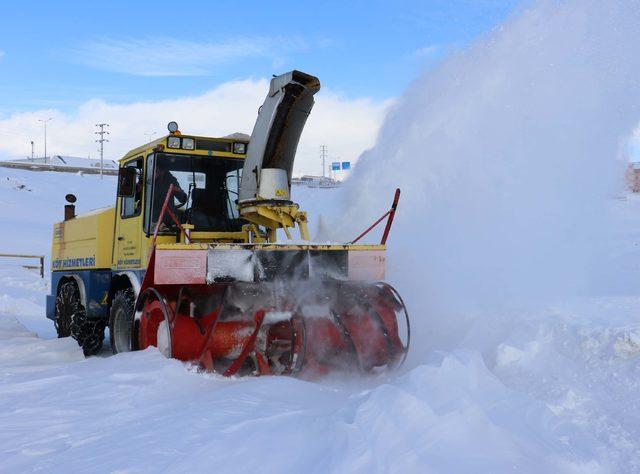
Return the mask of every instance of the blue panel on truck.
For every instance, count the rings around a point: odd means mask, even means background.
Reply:
[[[108,294],[111,283],[112,273],[111,269],[98,269],[96,270],[86,270],[59,272],[52,272],[51,290],[52,294],[47,296],[46,301],[46,314],[49,319],[55,319],[55,300],[58,286],[61,279],[65,277],[74,277],[81,280],[83,285],[87,300],[85,304],[87,312],[87,317],[93,319],[108,318]]]

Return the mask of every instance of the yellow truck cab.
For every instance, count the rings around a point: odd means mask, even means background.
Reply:
[[[237,199],[242,169],[249,141],[249,136],[238,134],[222,138],[182,135],[175,122],[170,122],[168,135],[132,150],[121,159],[116,206],[75,216],[73,203],[67,206],[64,222],[55,223],[53,234],[51,295],[47,295],[47,318],[54,320],[59,337],[74,336],[87,355],[97,353],[101,348],[110,310],[115,306],[123,306],[131,312],[144,275],[155,229],[169,187],[172,183],[176,190],[167,207],[183,222],[189,222],[192,227],[192,236],[202,242],[212,241],[234,243],[248,242],[249,236],[248,223],[238,215]],[[157,243],[176,243],[176,227],[172,220],[164,218],[158,227]],[[69,201],[75,202],[75,196],[67,196]]]

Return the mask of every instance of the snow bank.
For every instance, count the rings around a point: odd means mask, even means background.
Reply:
[[[104,358],[83,359],[81,350],[69,339],[44,341],[22,328],[16,320],[1,318],[0,323],[0,421],[0,443],[4,469],[9,472],[60,469],[75,471],[202,472],[214,469],[224,472],[494,472],[514,469],[525,472],[597,472],[604,466],[590,452],[596,441],[575,426],[560,422],[549,408],[507,388],[490,373],[477,353],[434,354],[434,360],[395,380],[332,381],[320,385],[284,377],[236,380],[198,374],[175,360],[166,360],[156,349]]]
[[[39,338],[36,333],[30,332],[16,319],[3,314],[0,318],[0,369],[7,378],[15,369],[16,373],[22,373],[30,367],[57,364],[76,361],[84,359],[82,351],[74,340],[70,338],[47,340]],[[12,380],[5,379],[3,384],[10,385]]]

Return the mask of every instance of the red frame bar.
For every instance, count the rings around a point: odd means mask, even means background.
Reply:
[[[382,245],[385,245],[392,226],[399,200],[400,196],[400,190],[401,189],[397,188],[394,195],[394,198],[391,209],[388,213],[389,217],[387,221],[381,242]]]
[[[376,221],[369,227],[351,242],[351,244],[354,244],[366,235],[373,229],[382,221],[387,217],[388,218],[383,235],[381,240],[381,244],[385,245],[390,232],[391,228],[397,208],[401,192],[398,187],[395,192],[393,201],[391,209],[384,214]]]
[[[162,209],[153,234],[152,244],[148,258],[147,267],[143,280],[141,284],[140,295],[148,287],[152,286],[155,278],[154,272],[156,244],[159,228],[164,218],[164,214],[168,212],[172,219],[184,233],[182,225],[178,221],[175,215],[168,208],[169,201],[173,194],[175,188],[173,184],[170,184],[167,194],[163,203]]]
[[[255,328],[252,334],[247,339],[246,343],[239,356],[223,374],[225,376],[235,375],[244,363],[248,356],[250,351],[254,349],[254,345],[266,314],[265,309],[259,309],[254,316]]]
[[[153,245],[155,248],[156,241],[160,226],[164,218],[165,213],[168,213],[171,218],[181,231],[185,233],[185,230],[172,211],[168,208],[168,204],[170,199],[173,195],[175,187],[171,183],[167,192],[156,226],[153,236]]]

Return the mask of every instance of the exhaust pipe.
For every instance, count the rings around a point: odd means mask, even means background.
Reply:
[[[70,204],[66,204],[64,208],[64,220],[66,221],[75,218],[75,203],[77,199],[75,195],[71,194],[67,194],[65,197],[66,201]]]

